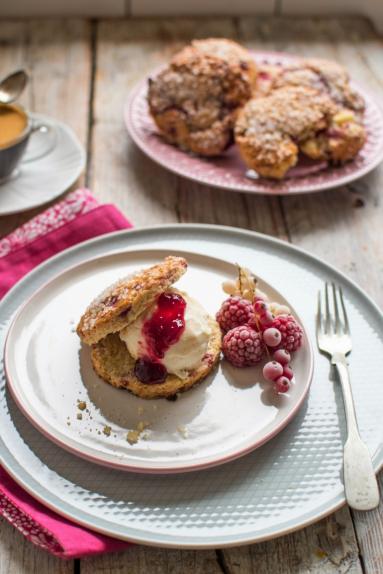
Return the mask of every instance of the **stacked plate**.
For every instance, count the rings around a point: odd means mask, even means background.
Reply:
[[[302,527],[339,507],[344,501],[342,478],[342,447],[346,430],[340,392],[331,377],[329,362],[313,348],[316,293],[325,280],[334,280],[343,286],[349,311],[354,347],[350,364],[357,415],[362,437],[368,445],[377,471],[383,460],[382,436],[378,431],[383,414],[383,389],[379,379],[383,366],[383,318],[377,307],[355,284],[331,267],[304,252],[282,242],[255,233],[214,226],[182,225],[116,233],[83,243],[46,262],[18,283],[0,305],[0,337],[5,358],[0,387],[0,462],[23,487],[53,509],[79,523],[112,536],[154,545],[198,548],[231,545],[262,540]],[[271,395],[256,369],[244,370],[241,376],[223,362],[206,382],[172,402],[143,400],[103,383],[92,371],[87,351],[83,349],[73,327],[91,297],[115,278],[157,261],[167,254],[182,254],[189,260],[189,270],[179,284],[214,313],[224,297],[220,283],[235,274],[234,262],[248,267],[261,276],[261,289],[292,307],[305,328],[304,350],[294,360],[295,383],[288,397]],[[126,440],[127,429],[135,427],[142,418],[151,423],[146,439],[131,446]],[[82,417],[77,418],[79,402],[83,405]]]

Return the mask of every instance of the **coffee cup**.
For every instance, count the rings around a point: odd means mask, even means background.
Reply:
[[[0,183],[6,180],[13,174],[21,160],[27,146],[29,139],[34,132],[41,131],[49,131],[50,127],[35,123],[33,120],[21,106],[14,104],[0,104]]]

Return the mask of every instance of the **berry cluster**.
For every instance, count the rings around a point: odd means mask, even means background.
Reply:
[[[225,300],[217,314],[216,318],[224,334],[223,343],[223,352],[227,360],[236,367],[248,367],[259,363],[266,354],[273,359],[266,363],[263,369],[263,375],[266,380],[273,383],[274,389],[277,393],[286,393],[289,389],[294,374],[290,365],[291,354],[299,349],[302,343],[303,331],[293,316],[282,307],[278,306],[283,313],[275,315],[272,311],[276,304],[269,304],[264,297],[255,296],[253,302],[236,295]]]

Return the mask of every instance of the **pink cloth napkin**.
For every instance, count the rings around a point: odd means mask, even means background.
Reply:
[[[131,223],[112,205],[100,205],[88,189],[79,189],[69,195],[62,201],[32,219],[9,235],[0,240],[0,298],[4,295],[20,278],[40,263],[60,251],[90,238],[110,232],[132,227]],[[0,467],[0,514],[18,529],[27,538],[35,544],[62,558],[74,558],[125,549],[130,544],[91,531],[85,528],[78,526],[47,508],[27,493]]]

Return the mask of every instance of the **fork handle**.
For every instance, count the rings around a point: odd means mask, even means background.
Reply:
[[[350,507],[359,510],[370,510],[377,507],[379,503],[379,489],[368,448],[361,438],[359,432],[356,417],[350,381],[349,372],[345,355],[336,354],[332,358],[332,364],[335,365],[341,384],[343,395],[347,426],[347,438],[344,448],[344,482],[346,499]]]

